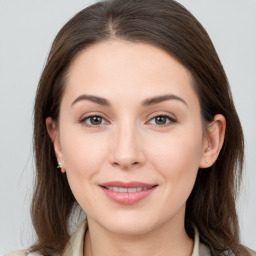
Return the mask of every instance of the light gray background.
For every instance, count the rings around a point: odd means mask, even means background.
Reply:
[[[68,0],[0,0],[0,208],[0,255],[11,250],[27,247],[33,240],[33,233],[30,220],[29,209],[33,171],[32,138],[32,111],[36,87],[54,36],[67,20],[84,7],[96,1]],[[199,20],[210,34],[230,81],[236,106],[243,126],[246,140],[246,161],[245,176],[240,199],[238,205],[241,228],[242,243],[256,250],[256,148],[256,98],[256,0],[180,0]]]

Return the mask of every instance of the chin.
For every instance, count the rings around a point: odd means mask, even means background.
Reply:
[[[119,221],[109,227],[109,231],[116,234],[128,236],[137,236],[144,235],[148,233],[153,230],[152,223],[144,223],[146,222],[141,223],[141,221],[125,222],[121,222]]]
[[[110,232],[116,234],[128,236],[135,236],[144,235],[153,231],[166,222],[165,221],[164,219],[160,220],[155,216],[151,216],[150,214],[143,212],[145,213],[139,212],[129,212],[125,211],[127,212],[118,212],[114,214],[105,215],[103,220],[102,215],[101,218],[97,222],[101,227]]]

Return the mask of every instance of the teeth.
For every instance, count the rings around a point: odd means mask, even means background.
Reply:
[[[113,187],[112,190],[116,192],[119,192],[119,188],[115,187]]]
[[[127,192],[132,193],[137,192],[137,188],[129,188],[128,187]]]
[[[128,188],[112,187],[106,187],[107,189],[115,192],[124,193],[131,193],[143,191],[150,189],[152,187],[142,187],[132,188]]]
[[[130,193],[129,189],[123,188],[118,188],[118,190],[117,188],[118,192],[124,193],[129,191]]]

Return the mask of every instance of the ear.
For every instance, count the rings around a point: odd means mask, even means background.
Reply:
[[[226,120],[224,116],[220,114],[217,114],[214,118],[213,122],[212,123],[208,125],[203,145],[203,150],[200,161],[199,166],[201,168],[207,168],[213,165],[214,163],[217,159],[224,142],[226,126]]]
[[[48,134],[53,144],[54,149],[56,158],[57,158],[58,164],[59,162],[61,166],[59,167],[63,173],[65,172],[64,165],[63,157],[61,147],[59,135],[59,132],[56,123],[51,117],[47,117],[46,120],[46,126]]]

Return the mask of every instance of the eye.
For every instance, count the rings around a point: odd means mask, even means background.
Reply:
[[[97,115],[90,115],[92,116],[88,116],[84,118],[80,121],[81,123],[88,127],[98,127],[100,125],[107,123],[105,119],[101,116]]]
[[[163,127],[170,125],[171,123],[175,123],[176,121],[175,119],[167,115],[158,115],[156,116],[151,119],[150,119],[149,123],[152,124],[156,124],[158,126],[165,126]]]

